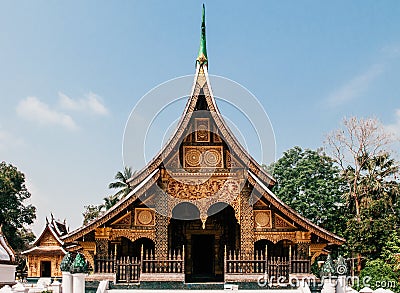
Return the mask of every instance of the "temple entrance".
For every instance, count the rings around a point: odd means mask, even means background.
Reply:
[[[215,235],[192,235],[191,239],[192,241],[192,251],[191,251],[193,263],[192,270],[192,280],[196,281],[209,280],[214,278],[214,263],[215,255],[214,257]]]
[[[268,259],[279,258],[284,258],[288,259],[290,255],[292,255],[293,249],[294,251],[295,246],[293,242],[289,240],[282,240],[278,242],[275,245],[273,242],[263,239],[265,240],[260,240],[254,243],[254,248],[255,254],[261,256],[265,257],[265,255]]]
[[[189,203],[184,203],[177,206],[173,211],[173,217],[170,221],[168,228],[168,245],[169,249],[176,250],[182,249],[183,245],[185,248],[185,278],[186,282],[215,282],[224,280],[224,252],[225,246],[229,252],[232,250],[238,251],[240,244],[240,227],[235,217],[234,209],[229,205],[225,203],[217,203],[211,206],[207,212],[208,217],[204,225],[199,218],[195,219],[188,219],[186,215],[201,215],[196,207]],[[174,217],[176,211],[176,217]]]
[[[145,238],[140,238],[133,242],[127,238],[121,236],[121,240],[120,245],[117,246],[117,256],[118,258],[127,256],[128,257],[137,258],[135,259],[140,259],[141,255],[141,250],[143,246],[143,252],[147,254],[152,253],[150,254],[154,254],[154,249],[155,245],[154,243],[151,239]]]
[[[43,277],[51,277],[51,261],[41,261],[40,268],[40,276]]]

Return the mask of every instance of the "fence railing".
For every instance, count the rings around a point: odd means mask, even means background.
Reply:
[[[180,274],[184,273],[184,254],[183,250],[170,251],[166,259],[158,259],[152,250],[144,252],[143,249],[140,258],[125,256],[117,258],[115,255],[108,255],[104,257],[99,257],[95,258],[95,273],[110,274],[116,274],[116,281],[122,283],[139,282],[141,273],[146,273],[155,274],[159,273],[168,274]]]
[[[256,253],[253,258],[247,256],[242,256],[236,252],[232,251],[225,254],[225,264],[224,262],[225,273],[231,275],[255,275],[266,274],[270,277],[272,277],[276,280],[283,277],[283,278],[288,279],[290,274],[299,273],[310,273],[310,259],[297,259],[294,257],[267,257],[260,253]]]
[[[170,251],[165,259],[159,259],[151,250],[144,252],[143,250],[140,258],[130,257],[126,256],[117,258],[115,255],[109,255],[105,257],[99,257],[95,258],[95,273],[116,274],[116,281],[128,283],[139,282],[141,274],[184,274],[185,261],[184,249],[180,250]],[[269,277],[288,279],[290,274],[295,274],[310,273],[311,265],[309,259],[299,259],[295,256],[291,257],[267,257],[261,253],[256,253],[253,257],[240,255],[238,252],[230,251],[232,252],[225,252],[224,270],[225,274],[232,275],[255,275],[268,274]]]
[[[155,255],[150,251],[146,254],[144,254],[142,262],[142,273],[184,273],[184,252],[179,250],[177,251],[170,251],[166,260],[161,260],[157,259]]]

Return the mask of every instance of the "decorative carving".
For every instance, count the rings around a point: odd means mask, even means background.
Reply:
[[[281,231],[277,232],[276,231],[272,232],[261,232],[256,231],[255,234],[255,241],[266,239],[264,240],[268,240],[276,244],[278,242],[282,240],[289,240],[293,242],[294,244],[296,241],[296,236],[295,232],[285,232]]]
[[[296,228],[296,227],[280,216],[276,214],[275,215],[275,228]]]
[[[107,239],[97,239],[95,240],[96,244],[96,255],[102,257],[106,257],[108,254],[108,245],[109,243]]]
[[[92,241],[88,242],[83,241],[79,241],[79,245],[85,250],[90,251],[95,251],[96,249],[96,242]]]
[[[240,194],[240,236],[241,234],[240,243],[240,247],[241,257],[244,258],[252,257],[254,254],[254,230],[253,232],[254,224],[254,219],[252,206],[249,203],[249,198],[251,194],[251,189],[247,188],[243,188]]]
[[[196,139],[197,142],[210,142],[210,123],[209,118],[195,118]]]
[[[311,241],[311,234],[310,232],[302,231],[296,231],[296,239],[297,243],[303,242],[306,243],[310,243]]]
[[[95,268],[94,259],[93,251],[91,251],[83,250],[82,252],[85,258],[89,263],[92,268]]]
[[[112,231],[112,235],[111,240],[115,240],[121,238],[119,237],[124,237],[128,239],[133,242],[140,238],[148,238],[154,241],[155,239],[155,230],[145,230],[125,229],[115,229]]]
[[[271,211],[269,210],[266,210],[262,211],[254,211],[255,227],[258,228],[272,228],[272,224]]]
[[[95,239],[109,239],[110,237],[110,233],[112,229],[113,228],[107,227],[103,227],[105,228],[97,228],[95,231]]]
[[[40,241],[40,246],[58,246],[59,244],[58,242],[55,238],[48,229],[47,231],[42,237]]]
[[[185,156],[185,167],[200,167],[202,159],[202,153],[199,149],[195,148],[187,149],[186,147]]]
[[[154,226],[155,224],[154,210],[147,208],[136,208],[135,211],[135,225],[138,226]]]
[[[223,159],[222,146],[185,146],[183,150],[184,150],[184,168],[202,168],[206,167],[211,168],[223,168]]]
[[[310,243],[298,243],[297,246],[297,255],[298,257],[303,259],[307,259],[310,253]]]
[[[244,166],[232,155],[231,154],[227,149],[226,151],[226,164],[228,169],[233,168],[241,168]]]
[[[310,252],[312,256],[311,260],[311,264],[313,264],[315,262],[316,258],[322,254],[328,254],[322,250],[328,245],[325,243],[311,243],[310,246]]]
[[[127,228],[131,226],[131,212],[128,212],[128,213],[124,215],[112,223],[111,226],[115,227],[116,228]]]
[[[213,130],[213,141],[216,143],[221,143],[222,141],[222,140],[219,134],[217,126],[214,123]]]
[[[172,169],[176,169],[181,168],[181,166],[179,160],[178,153],[173,156],[172,157],[166,164],[166,167]]]
[[[222,178],[216,178],[212,177],[205,181],[199,178],[191,178],[187,179],[183,178],[178,181],[170,177],[167,185],[166,192],[173,197],[188,201],[196,200],[213,197],[217,197],[224,200],[230,199],[233,200],[239,193],[240,185],[237,179],[233,179],[228,177]]]
[[[166,216],[168,212],[168,201],[165,194],[161,192],[157,192],[156,209],[158,211],[155,215],[155,223],[156,221],[155,230],[155,253],[158,257],[162,259],[166,259],[168,255],[168,230],[169,218]]]

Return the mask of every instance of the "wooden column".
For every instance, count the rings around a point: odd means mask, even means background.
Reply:
[[[245,186],[240,193],[240,250],[241,258],[254,258],[254,224],[253,207],[249,203],[250,193],[251,195],[251,189]]]
[[[296,250],[297,258],[300,259],[308,259],[310,252],[310,243],[308,242],[299,242],[301,243],[297,243],[297,252]]]
[[[166,195],[161,192],[158,192],[157,197],[156,203],[155,224],[155,254],[158,259],[166,259],[168,255],[168,231],[169,217],[167,216],[168,212],[168,200]]]
[[[95,232],[96,253],[96,256],[101,257],[105,257],[108,255],[109,247],[109,240],[112,229],[110,228],[97,228]]]

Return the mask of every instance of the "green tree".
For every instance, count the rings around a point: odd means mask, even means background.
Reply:
[[[382,249],[381,258],[391,265],[394,271],[399,272],[400,270],[400,238],[397,231],[392,231],[385,244]]]
[[[358,262],[357,271],[361,270],[362,252],[367,259],[379,256],[382,245],[398,221],[398,213],[388,214],[389,210],[395,212],[396,208],[393,203],[397,202],[395,189],[391,188],[395,185],[391,177],[398,173],[396,165],[387,155],[394,140],[393,135],[387,132],[381,123],[375,118],[363,118],[352,117],[344,119],[341,127],[328,135],[325,143],[329,152],[341,170],[343,179],[347,182],[347,191],[345,195],[347,212],[346,235],[348,253],[357,252]]]
[[[103,203],[98,205],[89,205],[84,207],[83,218],[83,224],[85,225],[105,212],[115,205],[119,200],[118,196],[112,195],[107,197],[103,198]]]
[[[341,217],[341,209],[343,205],[342,195],[344,191],[345,187],[344,183],[341,179],[339,169],[335,167],[332,159],[326,155],[320,150],[315,151],[309,149],[303,150],[297,146],[285,152],[283,156],[275,163],[267,168],[277,180],[277,184],[272,188],[276,195],[298,212],[315,223],[325,228],[334,232],[339,233],[342,228],[339,224],[338,218]]]
[[[25,176],[15,167],[10,164],[6,164],[5,162],[0,162],[0,225],[2,225],[3,232],[11,246],[18,252],[26,249],[29,243],[34,240],[34,234],[26,227],[34,222],[33,221],[36,217],[36,209],[33,205],[25,203],[31,196],[25,185]]]
[[[360,170],[357,181],[357,192],[359,199],[359,212],[350,215],[346,226],[347,226],[345,233],[349,250],[359,253],[368,259],[375,259],[381,256],[383,249],[396,231],[398,226],[399,218],[398,202],[400,197],[400,191],[399,184],[396,179],[399,170],[399,166],[386,152],[367,159]],[[347,205],[350,211],[352,210],[353,196],[347,196]],[[350,166],[345,177],[351,178],[354,171]]]
[[[101,205],[86,205],[88,206],[84,206],[84,212],[82,213],[83,217],[83,225],[85,225],[87,224],[94,219],[101,215],[102,211],[101,210]]]
[[[113,195],[116,197],[120,199],[128,195],[132,190],[131,186],[130,186],[127,181],[137,172],[133,172],[131,167],[126,167],[125,165],[123,172],[119,171],[117,173],[114,178],[117,180],[115,181],[110,183],[109,186],[110,189],[115,189],[119,190]]]
[[[112,196],[106,197],[103,199],[104,203],[102,205],[102,209],[107,210],[108,210],[114,206],[119,200],[119,198],[117,196],[113,195]]]
[[[391,266],[384,261],[380,259],[371,260],[366,263],[365,268],[361,270],[360,277],[361,282],[359,290],[360,289],[365,286],[364,285],[369,287],[374,290],[380,287],[384,287],[385,289],[389,289],[397,293],[400,292],[399,279],[399,273],[394,271]],[[368,284],[362,284],[364,280],[368,281]]]

